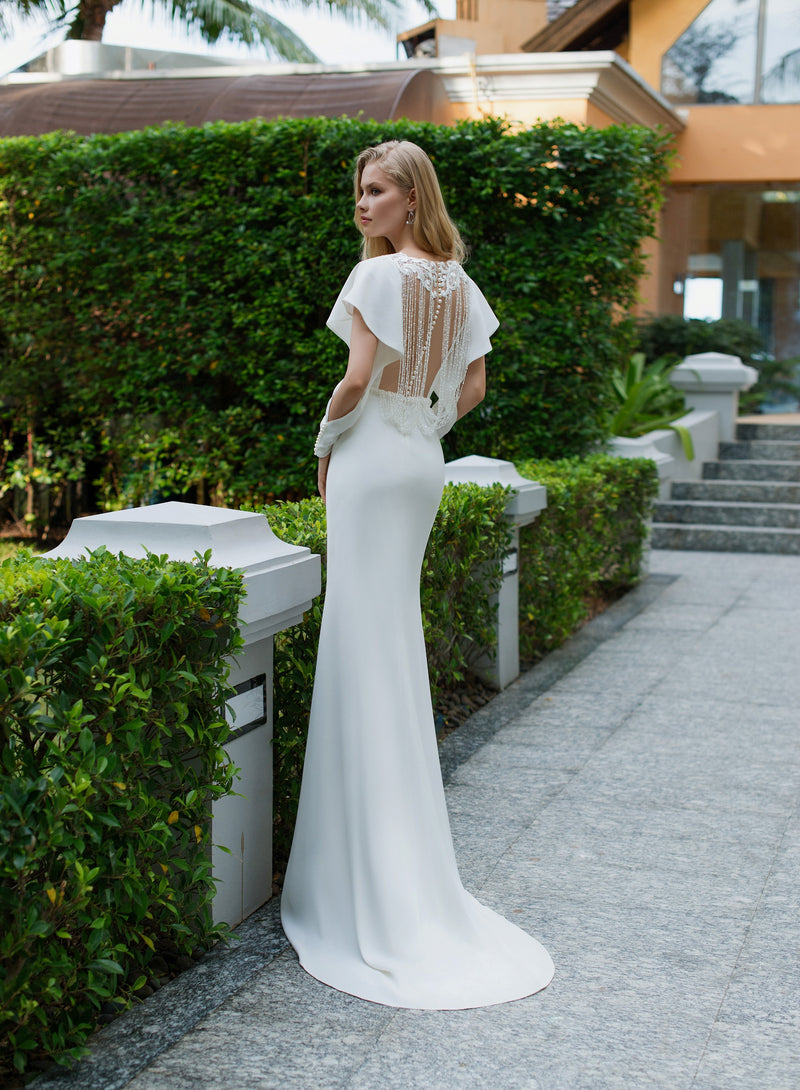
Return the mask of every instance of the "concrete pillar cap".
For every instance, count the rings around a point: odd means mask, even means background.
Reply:
[[[154,505],[88,516],[74,520],[64,541],[46,556],[76,558],[104,545],[111,553],[121,553],[132,558],[143,557],[149,552],[168,556],[171,560],[191,561],[197,553],[211,552],[211,565],[243,570],[247,593],[239,615],[245,641],[250,642],[298,623],[320,589],[320,558],[305,547],[288,544],[274,535],[265,514],[171,501]]]
[[[506,508],[506,514],[516,525],[525,525],[533,521],[541,510],[547,507],[547,494],[545,486],[521,476],[512,462],[494,458],[472,455],[453,460],[445,464],[445,478],[448,483],[473,483],[484,486],[496,483],[510,486],[514,489]]]
[[[758,371],[754,368],[743,364],[738,356],[715,352],[706,352],[687,356],[671,373],[670,378],[671,384],[680,390],[699,392],[719,392],[749,389],[758,379]]]

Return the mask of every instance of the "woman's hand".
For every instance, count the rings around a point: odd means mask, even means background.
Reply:
[[[328,469],[330,458],[330,454],[323,457],[319,458],[318,467],[318,475],[317,480],[319,493],[324,502],[326,502],[326,489]]]

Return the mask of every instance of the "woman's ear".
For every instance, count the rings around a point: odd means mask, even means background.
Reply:
[[[415,210],[416,206],[416,191],[414,186],[408,191],[408,207],[410,211]]]

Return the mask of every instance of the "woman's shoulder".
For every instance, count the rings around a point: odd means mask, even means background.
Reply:
[[[393,259],[397,257],[396,253],[361,259],[352,269],[348,277],[348,281],[364,282],[375,279],[384,279],[397,274],[397,264]]]

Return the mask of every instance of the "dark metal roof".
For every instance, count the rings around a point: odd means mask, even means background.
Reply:
[[[522,45],[522,50],[528,52],[554,52],[616,49],[628,35],[630,0],[579,0],[566,10],[552,22]]]
[[[256,118],[359,115],[380,121],[404,117],[414,120],[444,120],[447,98],[441,79],[432,71],[411,68],[359,74],[332,72],[276,75],[263,74],[199,77],[163,77],[127,79],[68,79],[37,84],[12,82],[0,86],[0,136],[35,135],[64,128],[84,135],[128,131],[169,121],[198,125],[215,120],[238,121]]]

